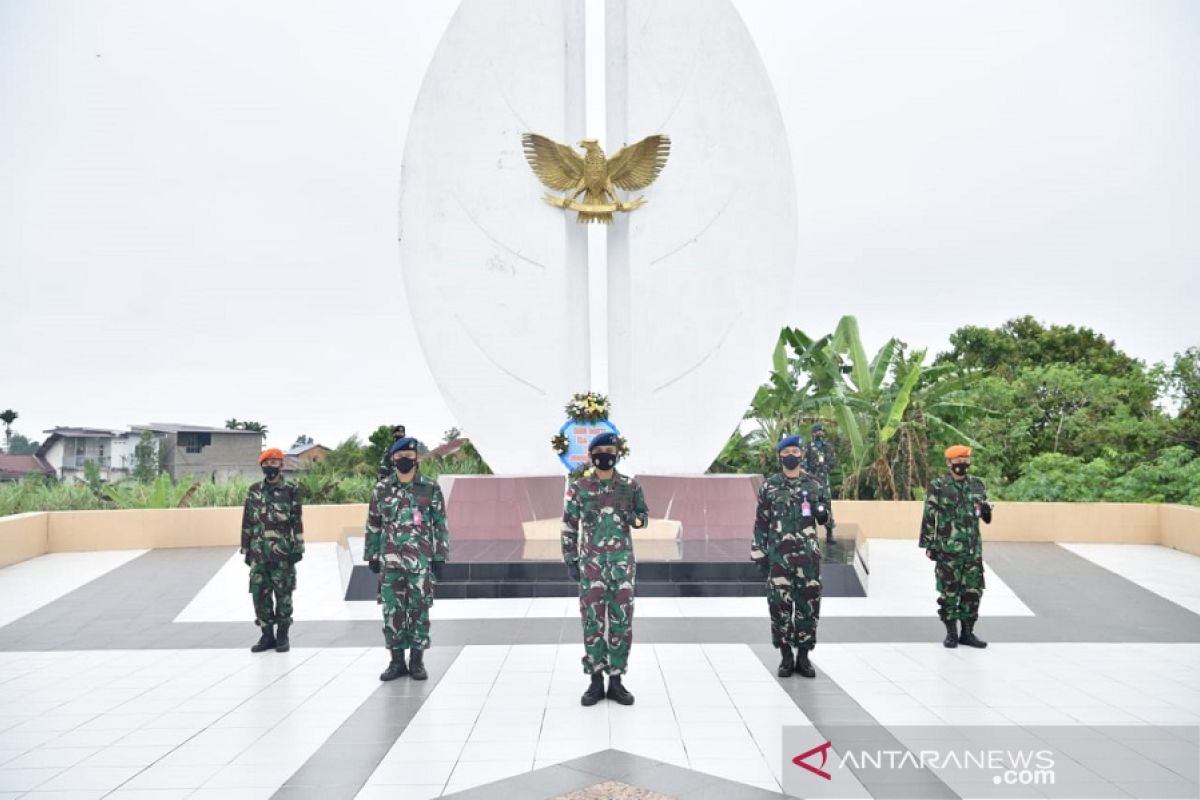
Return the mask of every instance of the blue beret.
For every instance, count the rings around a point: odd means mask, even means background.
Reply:
[[[419,449],[419,444],[418,440],[412,437],[404,437],[395,441],[389,448],[387,452],[389,457],[398,451],[407,450],[413,450],[415,451]]]
[[[588,448],[589,452],[594,449],[603,446],[618,446],[618,438],[615,434],[608,432],[597,434],[591,441]]]
[[[823,424],[818,422],[812,425],[810,429],[810,432],[815,434],[817,432],[823,432],[824,430]]]
[[[803,438],[799,435],[791,435],[789,436],[784,436],[779,442],[776,449],[777,453],[790,446],[803,447]]]

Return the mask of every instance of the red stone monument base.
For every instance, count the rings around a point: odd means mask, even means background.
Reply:
[[[637,479],[643,488],[652,517],[675,520],[681,523],[683,540],[706,540],[751,539],[757,505],[757,493],[763,481],[760,475],[729,474],[709,475],[638,475]]]
[[[525,540],[524,523],[561,518],[566,476],[492,476],[450,475],[439,478],[447,502],[449,529],[454,540]],[[763,478],[757,475],[637,475],[637,479],[643,488],[652,519],[679,521],[682,528],[681,537],[687,541],[750,539],[755,516],[757,492]]]
[[[565,475],[539,476],[445,475],[438,479],[446,499],[448,524],[452,540],[512,540],[523,541],[525,537],[523,523],[532,521],[561,518],[565,488]]]

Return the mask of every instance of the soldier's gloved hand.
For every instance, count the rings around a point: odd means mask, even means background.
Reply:
[[[829,520],[829,510],[824,504],[817,504],[815,512],[815,518],[818,524],[824,526]]]
[[[937,555],[936,550],[932,548],[927,548],[925,551],[926,556],[931,560],[937,560]]]
[[[984,523],[990,524],[992,520],[992,506],[987,502],[985,501],[980,503],[980,517]]]
[[[580,579],[580,570],[578,562],[567,562],[566,566],[567,568],[568,577],[571,581],[578,582]]]
[[[646,527],[646,522],[639,516],[634,516],[631,522],[631,527],[636,529],[640,529]]]
[[[239,551],[244,557],[244,563],[249,567],[252,563],[252,559],[250,554],[245,548],[240,548]]]
[[[371,572],[377,575],[381,572],[381,561],[377,558],[374,557],[368,560],[368,566]]]
[[[291,554],[288,558],[289,563],[295,564],[302,560],[303,556],[302,554]]]
[[[431,565],[435,580],[440,582],[443,578],[445,563],[444,561],[433,561]]]
[[[765,578],[769,575],[769,562],[765,559],[756,562],[756,564],[762,577]]]

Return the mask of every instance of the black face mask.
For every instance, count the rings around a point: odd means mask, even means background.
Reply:
[[[800,464],[802,460],[800,456],[792,455],[789,455],[780,457],[780,462],[786,470],[795,470]]]
[[[957,463],[959,464],[952,464],[950,468],[953,473],[960,476],[967,475],[970,465],[968,464]]]
[[[400,474],[407,474],[413,471],[417,463],[417,459],[406,457],[394,459],[393,464]]]
[[[272,481],[276,479],[280,473],[280,468],[272,466],[262,466],[262,471],[267,480],[271,480]]]
[[[610,453],[594,453],[591,458],[592,462],[599,470],[606,471],[613,469],[617,460],[617,456]]]

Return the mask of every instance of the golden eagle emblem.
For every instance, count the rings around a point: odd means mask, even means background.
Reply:
[[[652,135],[635,144],[624,147],[608,159],[596,139],[584,139],[577,144],[585,150],[582,156],[569,147],[537,134],[527,133],[522,136],[523,150],[531,168],[544,185],[552,190],[571,193],[563,198],[548,194],[543,199],[557,207],[578,211],[577,222],[611,224],[613,211],[628,212],[640,207],[646,202],[642,196],[630,201],[621,201],[616,192],[617,188],[629,191],[644,189],[654,182],[666,163],[670,148],[670,138],[665,135]]]

